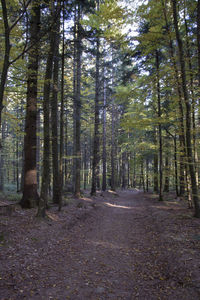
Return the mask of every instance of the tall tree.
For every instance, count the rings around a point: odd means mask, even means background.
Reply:
[[[52,157],[53,179],[53,202],[59,204],[61,204],[61,198],[62,198],[60,186],[60,180],[59,163],[58,142],[58,95],[59,87],[58,83],[59,67],[59,53],[60,31],[60,13],[57,18],[56,25],[55,49],[55,53],[53,63],[53,81],[52,88],[51,109],[51,119],[52,141]],[[59,7],[60,7],[60,0],[58,3]],[[59,9],[60,12],[60,8]]]
[[[24,147],[24,182],[23,195],[20,203],[22,207],[27,208],[31,208],[36,206],[39,198],[37,190],[37,171],[36,154],[37,140],[36,136],[37,104],[37,80],[38,74],[39,52],[39,46],[37,42],[37,38],[39,34],[40,30],[40,4],[38,1],[33,4],[31,9],[30,30],[30,44],[33,45],[29,51],[28,56],[28,63],[27,86],[27,91],[26,114],[25,130]]]
[[[104,75],[103,82],[104,80],[103,93],[103,156],[102,154],[103,166],[102,183],[102,190],[105,191],[107,186],[107,174],[106,170],[107,164],[106,145],[106,111],[107,99],[106,88],[105,68],[104,66]]]
[[[75,107],[74,116],[74,124],[75,128],[74,133],[75,134],[74,139],[74,146],[75,150],[74,154],[75,158],[75,176],[74,181],[75,179],[74,193],[75,197],[79,198],[80,196],[80,183],[81,161],[81,145],[80,141],[81,119],[81,63],[82,47],[81,43],[82,43],[81,23],[80,25],[81,17],[81,5],[82,4],[78,3],[77,14],[77,20],[75,24],[75,31],[76,35],[75,46],[75,54],[76,64],[75,71],[76,77],[74,95],[74,109]]]
[[[49,45],[48,54],[46,62],[46,68],[44,81],[43,94],[43,135],[44,141],[43,150],[42,181],[40,199],[38,214],[38,216],[45,216],[45,211],[47,204],[48,196],[49,192],[50,178],[50,98],[51,84],[53,65],[55,49],[56,31],[55,25],[59,13],[58,6],[55,8],[53,2],[50,9],[51,11],[51,18],[52,22],[51,26],[51,30],[49,34]]]
[[[194,157],[192,152],[191,135],[191,106],[188,92],[186,79],[185,62],[184,58],[183,45],[178,25],[177,10],[177,4],[176,0],[171,0],[173,12],[173,19],[176,36],[176,38],[178,46],[178,56],[180,65],[181,73],[181,79],[183,94],[186,110],[186,139],[187,157],[189,168],[191,183],[192,193],[192,197],[195,207],[195,217],[196,217],[200,218],[200,205],[198,195],[198,191],[195,173],[194,162]]]

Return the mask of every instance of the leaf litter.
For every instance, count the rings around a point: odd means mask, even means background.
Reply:
[[[63,208],[62,212],[58,212],[54,206],[50,209],[48,220],[38,220],[34,217],[36,213],[35,209],[23,211],[19,209],[14,212],[12,216],[1,216],[0,225],[0,300],[31,299],[55,299],[90,300],[125,299],[163,299],[200,299],[200,277],[199,252],[200,248],[199,231],[200,220],[191,218],[192,212],[187,209],[185,203],[161,203],[149,194],[131,190],[129,191],[120,191],[114,195],[108,192],[92,198],[88,197],[79,200],[79,205],[75,202]]]

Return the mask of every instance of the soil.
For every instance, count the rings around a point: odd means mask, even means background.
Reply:
[[[36,211],[16,209],[11,216],[0,215],[0,300],[28,299],[79,300],[136,299],[147,300],[160,299],[182,299],[193,300],[200,299],[200,220],[192,217],[192,212],[188,210],[185,204],[172,198],[160,203],[155,196],[132,190],[133,191],[121,191],[117,194],[109,192],[104,193],[92,198],[88,196],[84,197],[79,201],[63,208],[62,212],[57,212],[57,208],[52,207],[48,213],[49,218],[45,220],[39,220],[35,217]]]

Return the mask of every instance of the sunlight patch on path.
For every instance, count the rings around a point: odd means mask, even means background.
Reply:
[[[124,206],[115,204],[107,203],[109,202],[104,202],[105,205],[111,207],[118,208],[129,209],[129,210],[134,208],[126,206]]]

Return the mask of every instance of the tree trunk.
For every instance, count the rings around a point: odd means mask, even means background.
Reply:
[[[163,191],[167,193],[169,192],[169,158],[168,153],[166,153],[165,162],[165,178],[164,187]]]
[[[197,41],[198,57],[198,83],[200,89],[200,0],[198,0],[197,5]],[[198,104],[200,104],[200,93],[197,95],[199,96],[199,100]],[[199,110],[199,121],[200,119],[200,108]]]
[[[104,72],[104,95],[103,112],[103,159],[102,157],[103,163],[103,167],[102,190],[105,191],[106,191],[106,187],[107,185],[106,180],[107,176],[106,171],[107,163],[106,146],[106,99],[106,87],[105,70]]]
[[[51,118],[52,140],[52,157],[53,179],[53,202],[60,205],[62,196],[61,193],[60,180],[59,163],[58,142],[58,84],[59,62],[59,47],[60,35],[59,37],[60,31],[60,15],[57,20],[56,28],[55,49],[55,54],[53,64],[53,86],[51,102]]]
[[[3,102],[4,94],[7,77],[9,65],[10,49],[11,49],[10,38],[10,30],[8,22],[8,18],[7,11],[6,2],[5,0],[1,0],[2,12],[4,27],[5,46],[4,55],[3,66],[1,75],[0,86],[0,129],[1,127],[2,118]],[[1,143],[0,146],[1,148]]]
[[[95,88],[95,111],[94,122],[95,120],[94,127],[94,136],[93,151],[93,155],[92,174],[92,180],[91,195],[95,195],[96,194],[97,180],[98,173],[99,155],[99,94],[100,86],[99,71],[100,57],[100,53],[99,49],[100,45],[100,40],[98,36],[96,39],[96,69]],[[99,4],[98,2],[98,6],[97,11],[99,8]]]
[[[163,170],[162,151],[162,132],[161,121],[159,121],[158,129],[159,143],[159,201],[162,201],[163,199],[162,193],[163,177]],[[158,112],[158,118],[161,118],[161,104],[160,85],[160,70],[159,53],[160,52],[156,51],[156,62],[157,88],[157,94]]]
[[[141,161],[141,165],[140,163],[141,169],[141,181],[143,189],[144,194],[146,192],[145,188],[145,184],[144,171],[144,162],[142,157]]]
[[[156,151],[153,156],[153,172],[154,170],[153,181],[154,185],[153,189],[155,193],[158,193],[158,155]],[[154,139],[154,143],[155,145],[157,144],[156,135],[156,129],[154,129],[154,135],[155,135]]]
[[[127,156],[125,150],[122,154],[122,163],[121,167],[122,173],[121,172],[122,178],[122,189],[126,189],[127,185],[126,170],[126,164]]]
[[[38,64],[39,59],[38,48],[38,43],[35,43],[40,30],[40,5],[35,6],[33,5],[31,10],[30,31],[30,43],[34,46],[29,50],[28,63],[27,86],[27,93],[26,116],[25,130],[24,149],[24,153],[25,157],[24,164],[24,181],[23,196],[20,203],[23,208],[30,208],[35,207],[38,203],[39,196],[37,190],[37,175],[36,154],[37,140],[36,136],[37,104],[37,86]]]
[[[149,160],[150,159],[146,158],[146,190],[148,193],[149,189]]]
[[[40,143],[41,145],[40,140],[40,130],[41,132],[40,125],[40,111],[38,108],[37,113],[37,148],[36,153],[37,169],[37,185],[39,191],[40,188]]]
[[[64,73],[65,53],[65,34],[64,29],[65,31],[64,24],[65,11],[64,8],[64,0],[63,1],[63,6],[62,13],[63,11],[62,28],[62,57],[61,76],[61,99],[60,118],[60,162],[59,166],[60,180],[60,196],[61,194],[59,205],[59,210],[61,210],[62,204],[63,183],[64,181],[63,175],[64,175],[64,131]]]
[[[174,140],[174,161],[175,177],[175,184],[176,194],[177,198],[179,196],[178,183],[178,174],[177,159],[177,138],[175,133]]]
[[[43,137],[44,141],[43,148],[43,164],[42,179],[41,188],[40,201],[37,215],[40,217],[44,217],[46,213],[45,214],[45,210],[47,206],[49,190],[50,180],[50,95],[53,64],[55,48],[55,39],[56,37],[55,24],[52,24],[52,29],[50,33],[50,44],[47,58],[45,76],[43,94]],[[54,10],[52,6],[52,19]]]
[[[185,192],[185,175],[184,173],[186,169],[185,160],[186,156],[185,141],[185,134],[184,117],[184,113],[182,101],[182,92],[179,73],[174,53],[173,41],[172,40],[172,35],[170,31],[169,23],[168,21],[166,8],[166,4],[162,0],[163,11],[165,19],[167,33],[169,38],[169,48],[170,56],[172,63],[174,71],[174,80],[175,80],[178,97],[179,117],[179,124],[180,128],[179,132],[180,150],[180,164],[179,162],[180,167],[179,176],[180,192],[180,196],[183,196]]]
[[[4,190],[4,185],[5,169],[5,153],[3,148],[0,153],[0,191],[3,192]],[[2,122],[2,126],[1,135],[2,145],[4,145],[4,141],[6,136],[5,135],[5,121]]]
[[[80,198],[80,181],[81,161],[81,146],[80,141],[81,111],[81,52],[82,54],[81,45],[81,27],[80,23],[81,15],[81,11],[80,4],[78,4],[77,28],[77,38],[76,59],[76,78],[75,99],[75,108],[76,106],[75,115],[75,156],[76,162],[75,167],[75,181],[74,194],[76,198]]]
[[[196,180],[194,164],[194,159],[192,151],[191,136],[191,107],[188,94],[186,79],[185,64],[183,52],[183,46],[179,31],[178,25],[177,14],[177,5],[176,0],[171,0],[173,9],[173,17],[176,36],[176,38],[178,46],[178,55],[181,71],[182,89],[185,103],[186,111],[186,138],[187,158],[188,162],[191,181],[192,194],[192,198],[195,206],[195,212],[194,216],[200,218],[200,205],[198,195],[198,190]]]
[[[115,111],[114,98],[112,98],[112,114],[111,119],[112,117],[111,124],[111,190],[115,191],[116,189],[116,161],[115,157],[116,149],[115,132]]]

